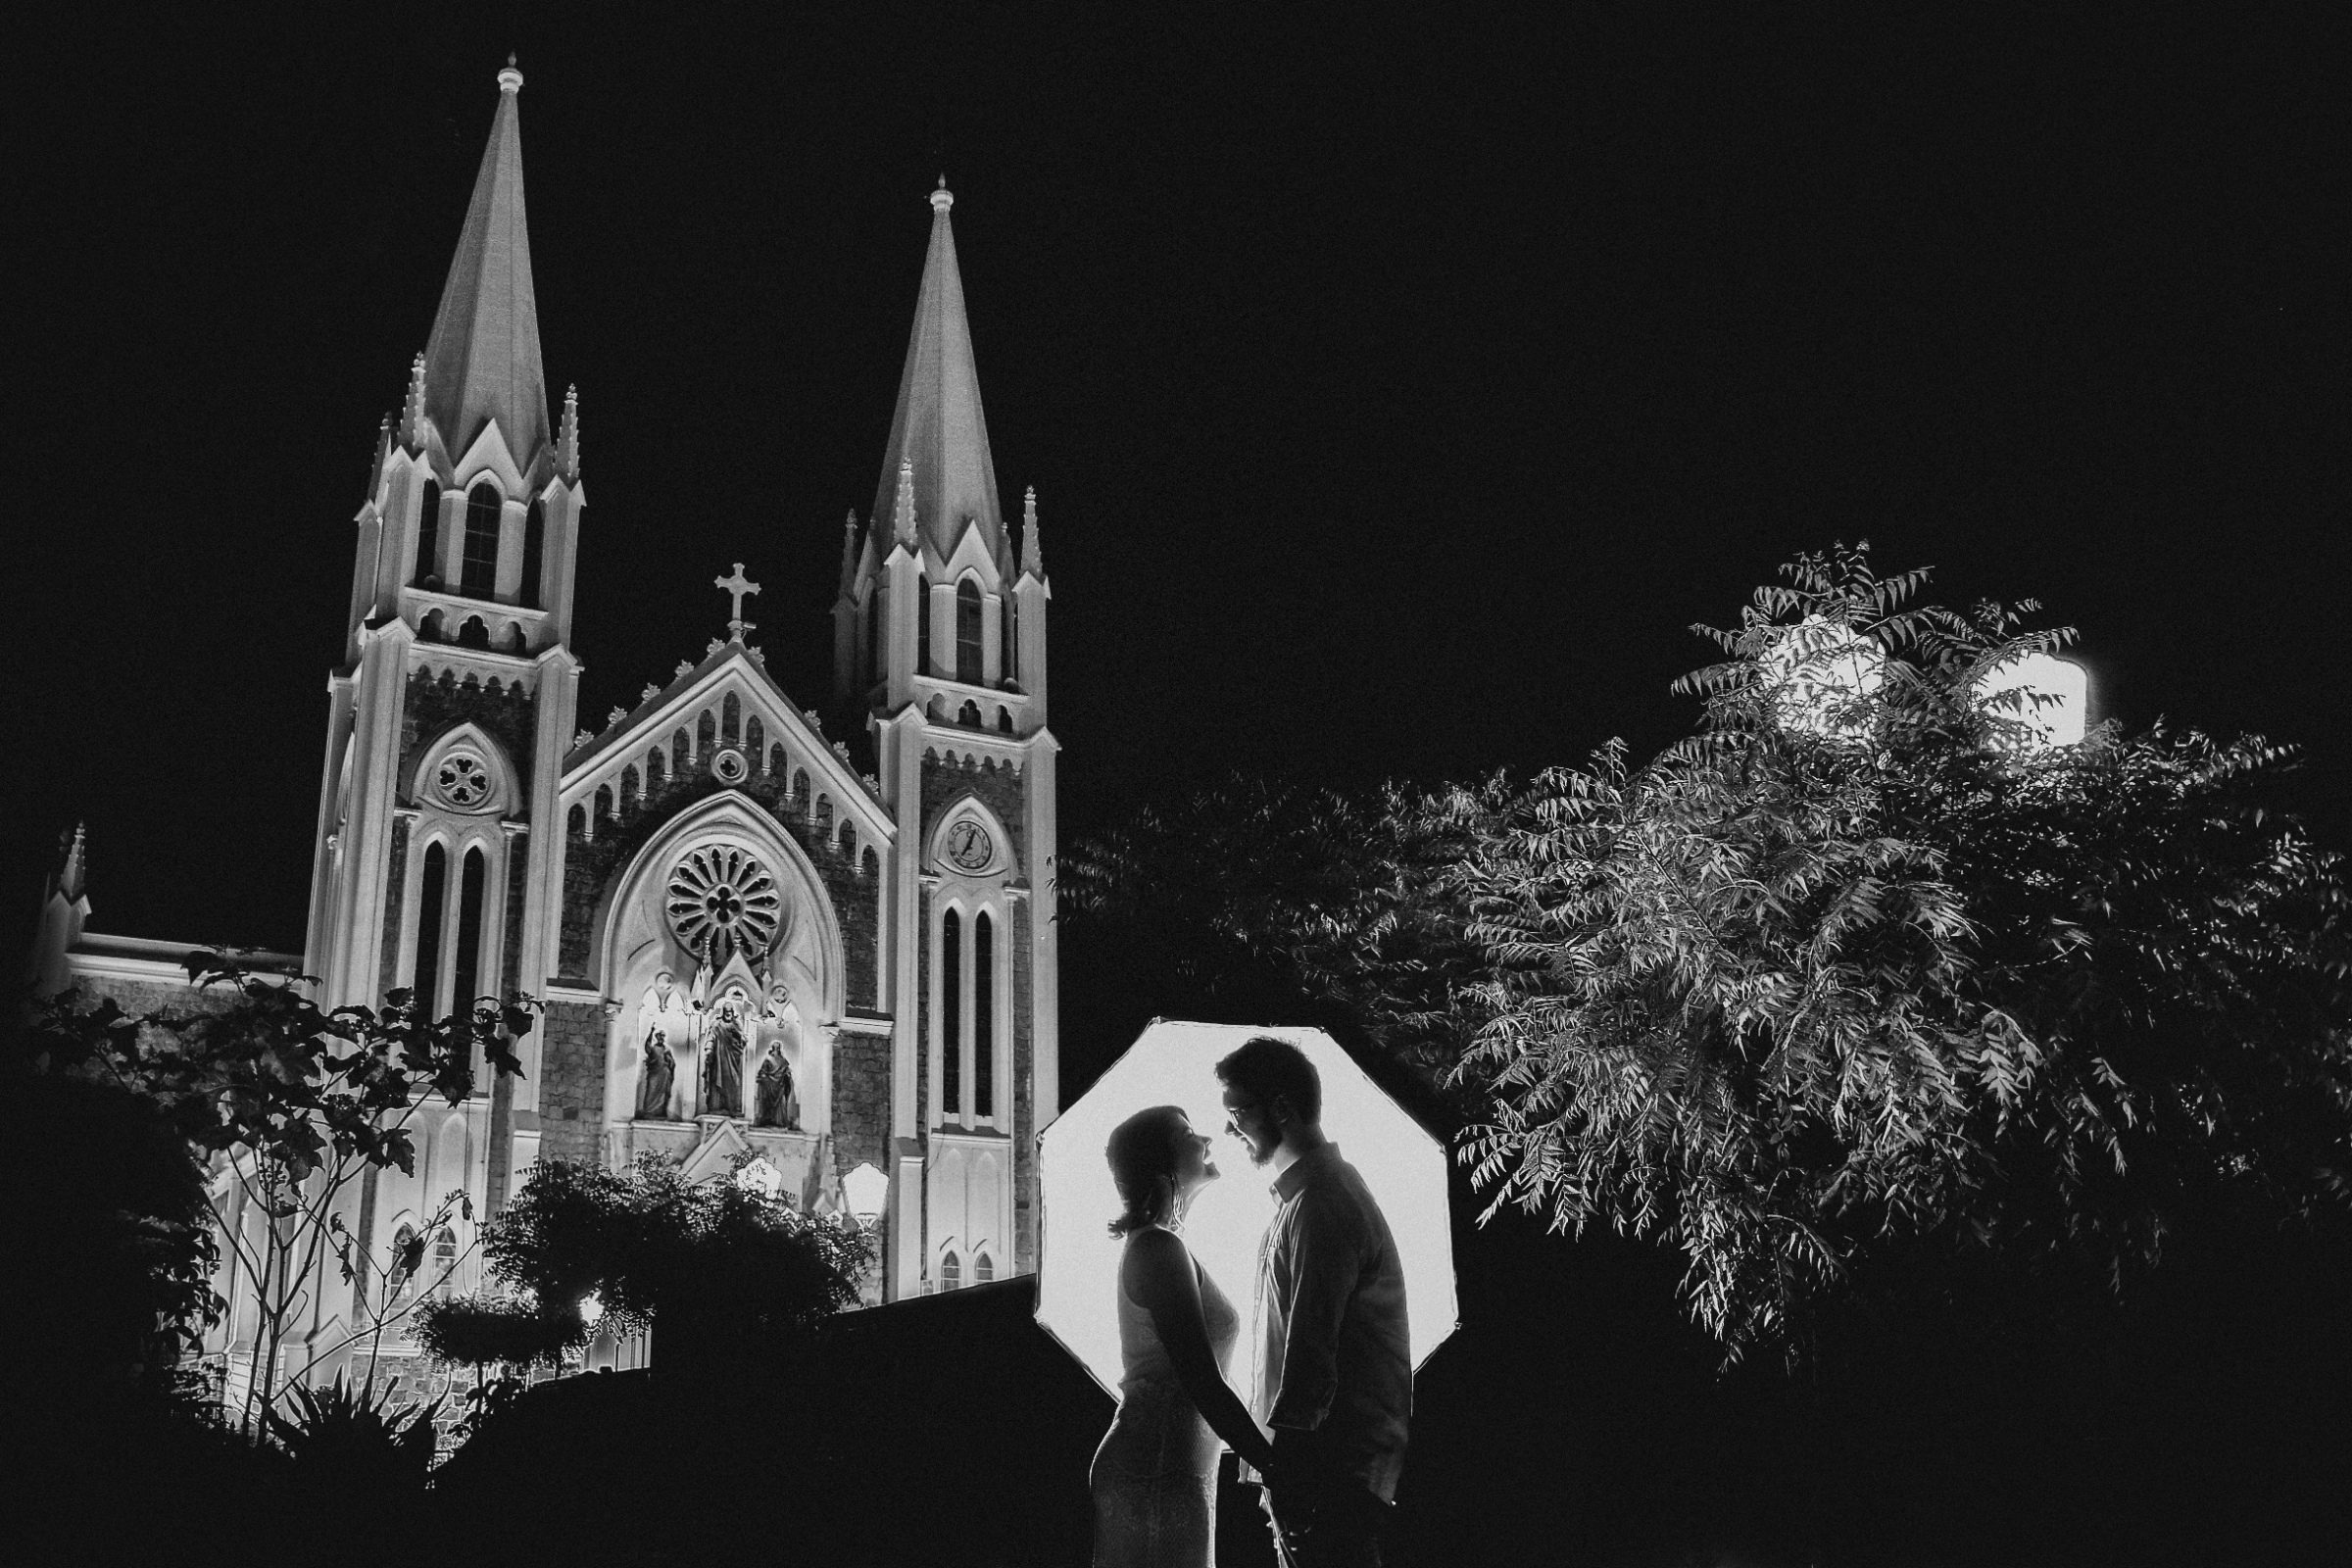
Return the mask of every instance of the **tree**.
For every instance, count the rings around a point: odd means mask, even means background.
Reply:
[[[2067,748],[2034,744],[2034,700],[1989,678],[2072,634],[2023,629],[2032,605],[1906,608],[1927,574],[1876,575],[1864,547],[1798,559],[1729,632],[1698,627],[1727,657],[1677,684],[1703,701],[1700,730],[1640,768],[1612,742],[1586,767],[1316,808],[1305,822],[1240,813],[1242,848],[1174,858],[1180,841],[1149,831],[1078,848],[1080,904],[1113,915],[1142,892],[1306,848],[1313,875],[1294,890],[1272,877],[1172,901],[1201,910],[1228,949],[1286,961],[1299,984],[1353,1011],[1373,1045],[1404,1060],[1449,1060],[1451,1089],[1484,1106],[1463,1142],[1477,1184],[1568,1231],[1596,1221],[1681,1249],[1690,1311],[1733,1354],[1798,1342],[1809,1310],[1844,1290],[1856,1267],[1923,1244],[2091,1262],[2119,1286],[2186,1214],[2219,1204],[2297,1223],[2340,1219],[2352,1195],[2352,930],[2341,861],[2268,805],[2268,783],[2290,755],[2260,740],[2105,728]]]
[[[728,1179],[688,1184],[674,1162],[643,1154],[626,1171],[594,1164],[540,1162],[524,1187],[485,1230],[484,1251],[490,1270],[512,1297],[437,1308],[425,1324],[424,1343],[437,1355],[474,1363],[549,1361],[587,1339],[581,1304],[593,1296],[611,1332],[624,1339],[663,1325],[663,1341],[694,1356],[752,1352],[803,1337],[824,1317],[856,1303],[871,1246],[863,1236],[805,1215],[788,1203]]]
[[[129,1014],[109,997],[90,1008],[71,990],[43,1004],[26,1039],[33,1069],[107,1083],[151,1105],[208,1166],[204,1198],[215,1237],[256,1306],[259,1325],[253,1377],[242,1411],[245,1426],[276,1411],[286,1379],[280,1364],[289,1327],[319,1286],[331,1257],[349,1280],[362,1255],[338,1213],[348,1189],[367,1170],[396,1168],[413,1173],[415,1151],[406,1124],[429,1095],[459,1104],[472,1092],[477,1056],[500,1074],[520,1072],[511,1039],[532,1026],[528,999],[502,1005],[487,1000],[438,1022],[415,1014],[408,992],[391,992],[383,1010],[355,1005],[324,1011],[307,994],[308,981],[253,975],[230,956],[205,951],[189,955],[186,967],[199,990],[226,989],[226,1004]],[[207,1318],[220,1309],[207,1287]]]

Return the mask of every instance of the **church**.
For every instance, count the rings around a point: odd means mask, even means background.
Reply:
[[[854,1213],[876,1228],[883,1300],[1036,1270],[1037,1131],[1057,1109],[1054,755],[1047,709],[1047,579],[1032,491],[1016,530],[999,502],[944,183],[932,193],[927,257],[872,511],[841,540],[832,678],[817,710],[792,696],[752,638],[759,587],[737,564],[714,581],[732,614],[716,637],[591,728],[578,722],[574,620],[628,609],[573,604],[578,553],[591,547],[576,393],[552,409],[541,358],[522,175],[518,72],[510,64],[436,316],[396,417],[385,421],[357,526],[341,659],[331,674],[305,951],[258,963],[313,978],[320,1005],[374,1004],[403,987],[434,1017],[481,997],[534,996],[546,1004],[514,1077],[480,1081],[469,1103],[418,1112],[416,1174],[384,1171],[355,1186],[346,1219],[379,1259],[461,1187],[479,1217],[497,1212],[536,1159],[626,1163],[647,1152],[682,1161],[689,1175],[748,1177],[821,1216]],[[40,987],[114,996],[134,1011],[190,1000],[179,945],[90,932],[77,843],[51,889],[33,963]],[[404,1287],[365,1278],[322,1287],[298,1333],[316,1350],[341,1341],[368,1313],[353,1293]],[[462,1291],[481,1284],[468,1221],[427,1238]],[[220,1348],[233,1364],[252,1329],[232,1299]]]

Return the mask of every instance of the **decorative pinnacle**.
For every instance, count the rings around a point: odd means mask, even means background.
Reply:
[[[953,205],[955,199],[947,187],[944,172],[939,175],[938,185],[929,197],[930,204],[936,213],[945,215]]]
[[[511,52],[507,66],[498,74],[497,80],[502,92],[506,94],[514,94],[518,92],[523,83],[522,74],[516,69],[514,54]]]
[[[839,582],[839,594],[846,599],[854,585],[858,557],[858,516],[854,508],[847,514]]]
[[[401,418],[401,435],[404,445],[414,450],[421,450],[424,440],[423,434],[426,356],[421,351],[413,360],[411,376]]]
[[[567,386],[558,439],[559,462],[567,480],[577,481],[579,473],[579,448],[580,440],[577,390],[575,384]]]
[[[61,870],[58,879],[58,891],[70,902],[77,901],[83,896],[85,877],[85,853],[86,823],[77,822],[72,834],[70,843],[66,848]]]
[[[894,512],[894,541],[911,549],[914,543],[916,522],[914,494],[913,467],[911,457],[902,459]]]
[[[1044,571],[1035,488],[1031,485],[1025,492],[1022,560],[1022,569],[1024,573],[1044,578]]]

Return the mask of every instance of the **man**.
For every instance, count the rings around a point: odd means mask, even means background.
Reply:
[[[1320,1130],[1320,1076],[1301,1051],[1283,1040],[1253,1037],[1217,1064],[1230,1130],[1245,1143],[1253,1164],[1271,1171],[1277,1206],[1259,1250],[1252,1414],[1272,1430],[1275,1451],[1298,1480],[1267,1491],[1263,1498],[1280,1549],[1302,1568],[1376,1568],[1403,1456],[1411,1404],[1411,1370],[1404,1286],[1398,1253],[1385,1218],[1360,1176]]]

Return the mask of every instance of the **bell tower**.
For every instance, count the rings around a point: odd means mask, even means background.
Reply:
[[[402,411],[380,428],[367,498],[360,511],[342,661],[328,679],[329,713],[305,959],[326,1005],[374,1004],[404,986],[437,1015],[480,997],[541,992],[552,970],[564,844],[556,802],[561,759],[574,727],[578,666],[569,649],[575,553],[582,506],[577,397],[564,397],[560,422],[550,419],[533,291],[519,139],[520,74],[511,63],[497,74],[498,96],[487,145],[426,347],[411,365]],[[499,1158],[512,1083],[500,1083],[489,1124],[489,1202],[504,1196]],[[537,1080],[535,1043],[523,1045],[526,1095]]]
[[[883,798],[901,826],[886,920],[894,960],[893,1218],[888,1292],[894,1298],[1036,1268],[1036,1130],[1057,1111],[1054,742],[1046,715],[1046,608],[1051,596],[1039,540],[1034,490],[1026,497],[1019,551],[1001,510],[950,217],[955,199],[943,180],[932,193],[929,248],[874,508],[862,532],[851,514],[835,610],[836,704],[862,716],[875,747]]]

